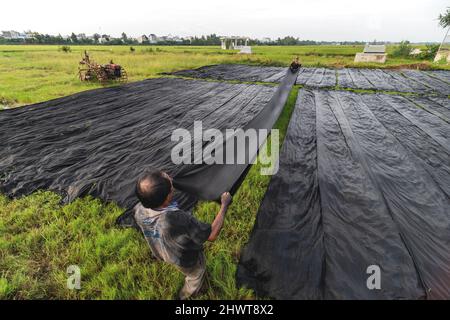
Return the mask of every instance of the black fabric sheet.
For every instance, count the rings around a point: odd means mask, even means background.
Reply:
[[[402,73],[409,79],[421,84],[435,92],[444,95],[450,95],[450,84],[439,79],[440,78],[435,78],[424,72],[416,70],[402,70]]]
[[[278,82],[282,81],[286,72],[286,68],[276,67],[269,67],[253,66],[234,64],[222,64],[220,65],[216,65],[206,66],[191,70],[183,70],[171,73],[173,75],[204,79],[211,79],[231,81],[232,80],[244,81],[273,82]]]
[[[443,99],[438,99],[431,97],[416,97],[408,99],[412,102],[416,104],[420,107],[424,109],[428,112],[433,114],[438,117],[447,122],[450,123],[450,109],[446,105],[450,104],[450,99],[442,98]]]
[[[332,87],[336,86],[337,82],[335,70],[334,69],[318,68],[317,69],[313,69],[314,73],[303,83],[300,79],[296,79],[298,84],[303,84],[310,87],[324,88],[328,87]]]
[[[0,111],[0,191],[12,197],[26,195],[39,189],[49,189],[66,195],[65,202],[87,194],[109,201],[113,201],[126,208],[132,208],[137,201],[134,195],[134,186],[137,177],[147,168],[159,168],[176,176],[184,165],[174,165],[171,159],[171,149],[177,143],[171,141],[171,133],[177,128],[192,129],[195,120],[202,120],[204,130],[211,128],[222,129],[227,128],[234,129],[243,127],[259,114],[269,102],[276,91],[276,87],[259,85],[235,84],[163,78],[148,80],[116,87],[93,90],[54,100],[10,110]],[[197,196],[178,192],[177,198],[184,209],[192,208]]]
[[[450,71],[443,70],[429,71],[405,70],[369,69],[348,68],[344,69],[314,68],[305,67],[300,69],[296,83],[311,88],[326,88],[338,86],[342,88],[403,92],[425,94],[450,95]],[[184,70],[171,73],[175,75],[196,78],[223,80],[254,81],[267,82],[279,82],[283,79],[284,73],[283,68],[272,67],[237,65],[224,64],[218,65],[207,66],[192,70]]]
[[[437,78],[449,84],[450,84],[450,72],[442,70],[435,70],[431,71],[427,71],[427,75],[428,74],[433,77]]]
[[[242,251],[237,274],[238,284],[252,287],[259,295],[287,299],[450,299],[450,205],[449,201],[450,163],[450,124],[419,106],[422,100],[379,94],[364,95],[337,91],[313,91],[301,90],[280,155],[280,170],[272,179],[260,208],[255,226],[248,243]],[[366,268],[375,264],[381,268],[381,290],[368,290]]]
[[[233,164],[196,165],[186,166],[177,175],[174,180],[174,185],[181,190],[187,190],[202,199],[211,200],[219,199],[222,193],[228,191],[232,190],[234,185],[245,171],[248,166],[256,159],[259,148],[265,141],[265,139],[259,139],[253,143],[259,147],[255,150],[249,149],[249,143],[236,144]],[[257,130],[264,129],[270,131],[281,113],[297,76],[297,72],[294,73],[289,70],[285,73],[285,78],[269,102],[258,115],[244,126],[242,130],[252,129]],[[237,158],[239,153],[245,154],[245,160],[243,164],[238,164]],[[226,140],[217,149],[220,153],[226,154],[225,146]],[[228,139],[235,139],[235,135]]]

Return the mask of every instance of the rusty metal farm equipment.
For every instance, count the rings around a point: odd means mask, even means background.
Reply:
[[[85,51],[81,61],[79,63],[78,74],[80,81],[98,81],[104,84],[108,82],[116,81],[122,83],[127,82],[128,79],[126,70],[121,66],[117,64],[114,64],[112,59],[109,64],[105,64],[103,65],[99,64],[90,58],[89,54]]]

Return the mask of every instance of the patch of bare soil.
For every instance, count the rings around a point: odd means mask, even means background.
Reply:
[[[401,69],[405,69],[424,70],[431,70],[432,68],[430,64],[428,63],[416,63],[412,64],[405,64],[393,66],[388,66],[387,69],[396,69],[394,70]]]

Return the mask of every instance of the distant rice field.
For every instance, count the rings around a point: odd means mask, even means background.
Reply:
[[[89,51],[93,59],[100,63],[108,63],[112,58],[115,63],[123,65],[127,70],[130,82],[147,78],[158,77],[160,73],[200,67],[201,66],[222,63],[234,63],[279,66],[287,66],[294,56],[298,55],[305,66],[317,66],[340,67],[350,66],[367,67],[391,67],[423,63],[431,68],[450,68],[449,66],[436,65],[422,60],[389,58],[386,65],[368,64],[361,64],[355,65],[353,61],[355,53],[362,51],[363,46],[257,46],[252,48],[254,55],[240,55],[235,51],[223,51],[219,47],[205,46],[198,47],[192,46],[135,46],[135,51],[131,53],[130,46],[71,46],[71,52],[66,53],[60,50],[60,46],[42,45],[0,45],[0,105],[21,105],[39,102],[68,95],[74,93],[99,87],[99,83],[81,83],[77,77],[78,64],[84,50]],[[388,51],[392,50],[391,46]]]

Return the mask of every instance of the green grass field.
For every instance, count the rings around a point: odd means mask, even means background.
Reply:
[[[99,87],[99,84],[81,83],[77,77],[77,71],[78,63],[84,50],[88,50],[94,60],[100,63],[107,63],[111,59],[125,67],[129,75],[129,81],[135,81],[153,77],[158,77],[160,72],[169,72],[212,64],[223,63],[237,63],[282,66],[287,66],[295,55],[299,55],[302,62],[305,66],[318,66],[343,67],[356,66],[353,62],[355,52],[362,52],[362,46],[287,46],[283,47],[271,46],[253,47],[254,55],[240,55],[233,51],[224,51],[217,47],[162,46],[135,46],[136,52],[131,52],[129,46],[72,46],[69,53],[62,52],[58,46],[42,46],[27,45],[17,46],[0,45],[0,105],[20,105],[39,102],[68,95],[74,93]],[[381,67],[394,67],[405,65],[423,64],[431,68],[450,68],[449,66],[433,64],[422,60],[389,58],[387,63]],[[376,64],[358,64],[357,67],[380,67]],[[394,47],[389,47],[388,52],[392,51]]]
[[[12,200],[0,194],[0,299],[173,299],[183,282],[182,275],[171,266],[152,260],[149,249],[142,236],[133,229],[121,229],[114,225],[115,219],[124,210],[111,203],[103,203],[97,199],[89,198],[79,199],[68,205],[61,205],[59,195],[43,190],[23,198]],[[219,63],[239,63],[287,66],[294,55],[300,55],[303,64],[335,67],[352,66],[354,54],[361,51],[362,47],[344,46],[277,47],[253,47],[255,54],[248,56],[220,50],[216,47],[137,47],[133,54],[128,47],[110,47],[106,46],[84,47],[73,46],[71,54],[59,51],[57,46],[0,46],[0,105],[20,105],[43,101],[98,87],[100,85],[81,83],[77,78],[77,65],[83,50],[87,49],[95,60],[103,64],[111,59],[127,68],[130,81],[156,77],[161,73]],[[238,192],[228,213],[223,231],[216,242],[206,244],[207,265],[210,287],[200,299],[255,299],[254,294],[249,290],[235,288],[235,272],[241,249],[248,239],[261,201],[270,179],[259,174],[259,164],[252,167]],[[296,99],[298,87],[293,88],[285,108],[276,125],[283,140]],[[66,286],[66,268],[70,265],[79,265],[82,275],[81,290],[68,290]],[[202,221],[211,222],[219,206],[211,202],[200,202],[193,212]],[[384,67],[393,67],[424,62],[415,60],[390,59]],[[430,68],[442,67],[426,62]]]

